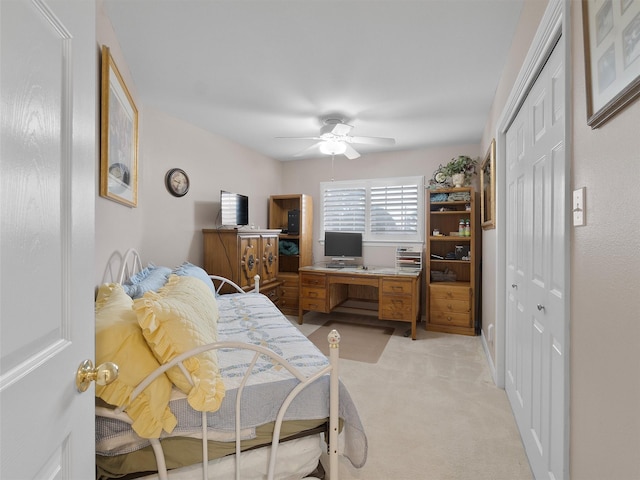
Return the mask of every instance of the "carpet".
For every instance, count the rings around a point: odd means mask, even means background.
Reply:
[[[340,358],[352,360],[367,363],[377,363],[389,340],[394,331],[391,327],[363,324],[333,320],[329,320],[309,335],[308,337],[325,355],[329,356],[329,349],[327,340],[327,336],[331,330],[336,329],[339,333],[341,338],[340,343]]]

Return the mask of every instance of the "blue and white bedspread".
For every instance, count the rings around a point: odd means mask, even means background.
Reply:
[[[309,375],[328,365],[328,359],[290,322],[264,294],[224,294],[217,299],[220,316],[218,324],[218,341],[235,341],[263,346],[280,355],[305,375]],[[241,411],[242,438],[251,438],[258,426],[275,421],[278,411],[286,396],[298,382],[284,367],[274,364],[267,358],[261,355],[243,391]],[[248,350],[225,349],[218,351],[218,361],[226,389],[226,396],[219,411],[207,414],[209,440],[234,441],[236,392],[243,376],[255,353]],[[355,467],[361,467],[367,460],[367,439],[357,411],[346,388],[340,383],[339,395],[340,399],[339,416],[345,421],[341,436],[344,441],[344,454]],[[138,438],[123,421],[100,417],[96,422],[96,454],[111,456],[138,450],[150,444],[147,440]],[[285,416],[285,420],[312,420],[328,418],[329,412],[329,375],[325,375],[302,391],[290,405]],[[171,436],[199,436],[201,431],[201,413],[190,408],[183,394],[174,389],[174,396],[169,405],[179,422]]]

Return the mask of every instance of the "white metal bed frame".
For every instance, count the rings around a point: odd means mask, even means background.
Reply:
[[[333,329],[328,336],[330,346],[329,365],[310,375],[306,376],[276,353],[261,346],[239,342],[217,342],[201,346],[177,356],[168,363],[164,364],[143,380],[132,392],[130,401],[134,400],[151,382],[171,368],[177,365],[188,380],[193,383],[183,363],[186,359],[207,351],[232,348],[249,350],[255,352],[252,360],[242,380],[236,397],[235,440],[236,452],[235,465],[236,469],[235,476],[236,480],[241,480],[241,429],[240,406],[243,391],[247,381],[259,357],[263,355],[282,366],[299,381],[285,399],[278,412],[273,432],[267,480],[274,480],[276,461],[282,423],[286,412],[290,404],[303,389],[326,374],[330,374],[330,395],[329,436],[327,440],[329,461],[329,480],[338,480],[338,447],[339,375],[338,371],[340,334]],[[130,248],[123,257],[117,282],[122,283],[128,276],[143,269],[138,251]],[[156,438],[150,440],[156,458],[159,480],[169,480],[163,451],[160,440]],[[208,480],[207,419],[206,412],[202,412],[202,479]],[[96,413],[102,416],[116,418],[131,424],[132,421],[124,411],[127,405],[114,410],[96,406]],[[220,283],[215,289],[218,293],[225,284],[229,284],[240,293],[247,293],[231,280],[210,274],[213,284]],[[259,276],[255,277],[255,292],[259,292]]]

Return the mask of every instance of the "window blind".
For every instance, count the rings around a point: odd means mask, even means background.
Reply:
[[[338,182],[321,182],[322,214],[322,239],[325,231],[345,231],[362,233],[364,242],[423,242],[423,219],[424,177],[413,177],[387,178]]]

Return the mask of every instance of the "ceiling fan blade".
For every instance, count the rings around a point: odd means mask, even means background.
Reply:
[[[314,137],[275,137],[273,138],[280,139],[291,139],[310,140],[322,140],[322,138],[317,136],[312,136]]]
[[[345,143],[346,149],[344,155],[349,159],[355,159],[359,157],[360,157],[360,155],[352,146],[347,143],[346,145]]]
[[[353,136],[355,137],[351,137],[351,143],[367,144],[371,145],[386,146],[395,145],[395,138],[373,137]]]
[[[350,132],[353,127],[350,125],[343,123],[335,123],[331,129],[331,133],[338,136],[342,136],[346,135]]]
[[[314,151],[318,151],[318,148],[321,142],[318,142],[314,144],[295,154],[294,153],[294,157],[297,157],[305,155]]]

